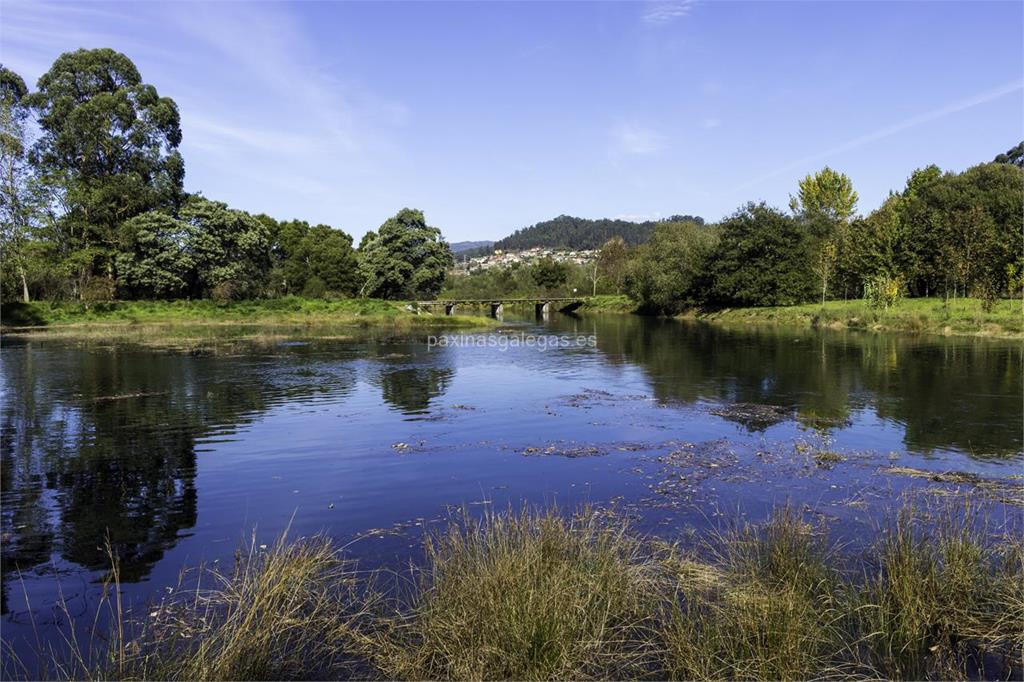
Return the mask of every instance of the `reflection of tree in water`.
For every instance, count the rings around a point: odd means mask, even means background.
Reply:
[[[455,374],[449,349],[435,348],[428,351],[421,345],[403,347],[403,353],[383,352],[381,347],[377,349],[378,360],[385,363],[371,380],[381,388],[383,400],[407,415],[421,415],[429,410],[431,401],[443,395],[447,390]]]
[[[691,403],[703,399],[752,407],[749,411],[737,410],[734,420],[760,430],[793,414],[806,426],[825,427],[846,422],[853,411],[872,405],[881,417],[904,423],[907,447],[923,451],[952,447],[974,455],[1009,455],[1022,451],[1020,396],[1024,387],[1021,348],[1015,344],[968,338],[917,337],[909,335],[801,331],[778,328],[726,329],[710,325],[620,315],[586,318],[591,327],[584,332],[597,334],[598,347],[611,361],[636,363],[647,372],[655,395],[659,400]],[[754,414],[756,405],[771,406],[764,414]],[[561,322],[579,331],[579,322]]]
[[[139,580],[196,520],[197,508],[195,443],[213,428],[231,427],[250,420],[281,396],[308,395],[321,390],[316,381],[287,376],[289,361],[277,372],[233,359],[116,350],[91,352],[25,344],[6,348],[3,369],[6,396],[2,417],[3,440],[0,446],[4,597],[10,572],[41,565],[56,551],[64,559],[92,569],[104,569],[108,562],[103,546],[107,536],[120,560],[123,579]]]

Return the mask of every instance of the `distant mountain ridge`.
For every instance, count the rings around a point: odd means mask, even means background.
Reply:
[[[471,255],[481,255],[496,249],[507,251],[520,251],[536,247],[545,248],[565,248],[577,250],[598,248],[612,237],[619,236],[631,247],[647,242],[658,222],[677,221],[691,221],[704,225],[703,217],[687,215],[675,215],[665,220],[637,222],[618,219],[588,219],[562,215],[555,218],[522,228],[488,247],[474,248]]]
[[[459,253],[473,249],[488,248],[490,247],[495,243],[491,240],[479,240],[477,241],[463,241],[450,243],[449,246],[453,253]]]

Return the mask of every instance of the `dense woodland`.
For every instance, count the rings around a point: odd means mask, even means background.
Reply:
[[[662,221],[633,222],[619,219],[589,219],[563,215],[517,230],[512,234],[494,243],[491,247],[476,250],[472,253],[486,253],[496,249],[511,251],[523,250],[538,247],[544,248],[597,249],[609,239],[619,236],[627,245],[636,246],[649,240],[656,226],[663,222],[674,222],[691,221],[702,225],[704,221],[700,216],[676,215]]]
[[[250,214],[184,189],[185,163],[178,150],[182,137],[177,104],[143,81],[131,59],[109,48],[64,53],[31,91],[16,73],[0,66],[0,214],[3,260],[0,295],[4,301],[42,299],[94,302],[118,299],[211,298],[229,300],[287,295],[416,298],[435,296],[454,260],[438,229],[428,226],[421,210],[404,209],[364,237],[357,251],[350,235],[329,226]]]
[[[881,206],[864,217],[856,213],[858,197],[848,177],[827,167],[801,180],[787,210],[752,201],[715,225],[686,219],[657,222],[648,241],[634,248],[619,237],[606,241],[595,263],[583,265],[557,264],[557,277],[539,272],[553,264],[478,272],[448,284],[453,293],[494,295],[535,290],[626,293],[646,312],[672,314],[694,307],[793,305],[817,300],[863,298],[885,308],[904,296],[978,297],[988,306],[998,298],[1023,295],[1024,276],[1024,143],[989,161],[959,173],[945,172],[933,165],[913,171],[902,190],[891,193]]]
[[[332,297],[429,298],[444,293],[469,297],[549,292],[626,293],[645,311],[670,315],[695,306],[766,306],[864,297],[884,307],[904,296],[977,297],[988,303],[1021,293],[1024,286],[1024,143],[962,173],[945,172],[933,165],[914,170],[903,187],[866,216],[857,213],[858,196],[849,177],[828,167],[801,180],[786,210],[753,201],[714,225],[688,215],[647,223],[560,217],[525,228],[493,245],[508,251],[532,247],[600,248],[600,257],[583,266],[546,259],[534,264],[452,277],[453,256],[439,229],[428,225],[421,210],[403,209],[355,245],[350,235],[330,226],[250,214],[183,188],[186,163],[178,151],[182,136],[177,105],[145,82],[129,58],[108,48],[61,54],[32,92],[18,75],[0,66],[0,214],[3,262],[0,292],[3,301],[209,298],[229,300],[283,296]]]

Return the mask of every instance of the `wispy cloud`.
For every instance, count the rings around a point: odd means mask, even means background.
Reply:
[[[640,155],[657,153],[665,148],[666,140],[664,136],[651,129],[643,127],[633,123],[626,123],[613,128],[611,132],[611,139],[612,151],[619,154]]]
[[[663,26],[688,15],[697,4],[699,0],[658,0],[649,4],[642,16],[642,20],[645,24],[653,26]]]
[[[721,126],[721,120],[717,118],[713,117],[708,117],[703,120],[701,124],[704,129],[712,129],[717,128]]]
[[[733,188],[733,192],[746,189],[765,181],[797,169],[802,169],[835,156],[864,146],[938,119],[978,106],[988,103],[1008,95],[1024,90],[1024,81],[1017,80],[1002,85],[993,89],[962,99],[940,108],[914,116],[899,122],[853,138],[821,152],[806,156],[786,164]]]

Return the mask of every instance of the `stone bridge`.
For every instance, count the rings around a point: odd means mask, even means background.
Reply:
[[[584,304],[588,297],[535,297],[533,298],[496,298],[474,299],[443,299],[428,301],[417,301],[415,305],[417,310],[435,307],[443,307],[446,316],[454,315],[458,306],[463,305],[484,305],[490,307],[490,316],[497,318],[503,314],[503,308],[504,304],[534,305],[536,316],[542,318],[548,315],[553,308],[561,312],[570,313]]]

